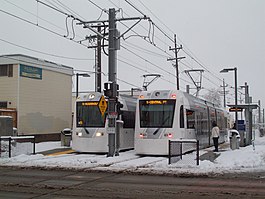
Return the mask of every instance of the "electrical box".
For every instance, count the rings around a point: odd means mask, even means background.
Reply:
[[[10,116],[0,116],[0,136],[12,136],[13,134],[13,118]]]

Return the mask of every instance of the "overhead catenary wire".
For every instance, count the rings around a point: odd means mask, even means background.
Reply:
[[[136,10],[142,15],[145,17],[146,15],[141,11],[134,5],[128,0],[125,0],[126,4],[127,3]]]
[[[165,36],[171,41],[174,42],[174,39],[172,38],[159,27],[152,21],[153,25]],[[141,14],[145,16],[146,16],[143,12],[134,5],[128,0],[125,0],[125,2],[126,2]]]
[[[141,0],[137,0],[141,3],[139,4],[142,4],[145,8],[146,9],[162,24],[174,35],[175,33],[172,29],[167,26],[164,22],[151,11]]]
[[[170,39],[171,39],[162,29],[152,22],[153,25],[166,36]],[[127,1],[126,2],[128,3],[136,9],[142,14],[145,16],[147,16],[137,8],[134,6],[133,5],[131,2]],[[92,1],[88,1],[92,3],[100,9],[102,10],[102,12],[105,10],[93,2]],[[194,61],[198,62],[198,64],[200,63],[196,60]],[[111,2],[113,3],[112,0]],[[154,38],[154,33],[153,36]]]
[[[45,19],[40,17],[39,17],[38,13],[37,15],[17,5],[7,0],[3,0],[10,4],[21,10],[22,10],[27,13],[35,17],[37,17],[37,24],[36,22],[37,26],[39,23],[38,19],[40,19],[45,22],[55,27],[64,31],[65,31],[65,29]],[[37,13],[38,11],[38,6],[37,8]]]
[[[195,60],[194,55],[192,52],[193,56],[189,53],[187,51],[183,50],[185,54],[187,54],[192,59],[199,65],[203,68],[209,73],[221,81],[219,77],[218,77],[214,74],[197,59],[199,58],[196,58]],[[162,24],[171,32],[174,33],[171,28],[170,28],[163,22],[162,21],[159,17],[158,17],[146,6],[145,5],[141,0],[138,0],[142,6],[143,6]],[[206,79],[210,82],[214,84],[214,85],[218,85],[217,84],[208,78],[204,78]],[[130,5],[136,9],[138,11],[140,11],[139,7],[138,9],[134,4],[133,6],[131,2]],[[157,26],[155,25],[159,30],[167,36],[167,34]],[[143,13],[142,11],[139,13]],[[126,0],[124,1],[128,2]],[[191,52],[190,49],[189,51]]]
[[[92,60],[94,61],[94,59],[81,58],[69,57],[64,56],[60,55],[50,54],[52,53],[47,53],[42,51],[36,50],[26,47],[10,42],[0,38],[0,41],[4,42],[17,47],[28,50],[34,52],[50,56],[59,58],[68,59],[75,60],[79,60],[83,61]]]
[[[139,36],[137,37],[143,38],[144,41],[148,43],[151,43],[144,38],[149,37],[147,36],[143,36],[136,32],[137,31],[131,30],[135,35],[135,36]],[[166,54],[170,57],[172,57],[171,53],[170,55],[166,50],[164,50],[158,46],[157,45],[153,45],[152,43],[152,47],[153,46],[162,52]],[[95,6],[102,11],[107,12],[108,14],[108,12],[97,4],[90,0],[87,0]],[[118,8],[120,8],[114,3],[112,2],[114,1],[109,0],[112,4]],[[165,42],[163,41],[159,38],[154,35],[152,36],[154,37],[162,42]],[[127,28],[129,28],[125,23],[121,22],[119,22]],[[140,24],[140,26],[146,30],[147,30],[147,29]],[[123,13],[127,15],[125,16],[130,16],[126,13],[124,12]]]
[[[121,59],[116,59],[119,61],[125,64],[127,64],[127,65],[137,69],[141,71],[146,72],[150,74],[151,72],[147,70],[142,69],[139,67],[132,64]],[[174,85],[176,84],[163,77],[160,77],[161,80],[162,78],[162,80]]]
[[[141,52],[143,52],[150,55],[157,56],[164,58],[168,58],[168,56],[158,53],[155,52],[139,46],[135,44],[131,43],[127,41],[124,41],[126,42],[122,45],[128,46],[137,50]]]
[[[85,47],[89,47],[88,46],[80,42],[70,38],[70,39],[65,37],[65,35],[63,35],[54,31],[50,29],[40,25],[28,20],[16,15],[1,9],[0,8],[0,12],[1,12],[13,17],[25,22],[35,26],[39,28],[47,31],[58,36],[65,38],[74,42]]]
[[[200,61],[196,59],[196,61],[198,61],[199,63],[196,62],[198,64],[201,63],[204,66]],[[188,54],[190,54],[187,50],[185,53],[188,52]],[[211,72],[210,70],[207,69],[207,71]],[[195,57],[191,55],[190,56],[192,56],[195,59]],[[89,2],[93,2],[88,0]],[[57,6],[58,9],[60,8]],[[72,15],[72,14],[69,14],[69,15]],[[62,36],[62,35],[58,34],[59,35]],[[104,9],[102,11],[103,12]],[[85,44],[84,46],[86,46]],[[106,11],[106,10],[105,10]],[[35,24],[34,24],[35,25]],[[52,30],[51,30],[52,31]],[[127,46],[128,47],[128,46]],[[151,53],[151,52],[150,52]],[[162,56],[161,57],[162,57]],[[195,60],[194,60],[195,61]]]
[[[156,45],[152,42],[150,40],[150,42],[145,39],[146,38],[150,36],[150,35],[144,37],[139,34],[133,30],[131,31],[137,35],[135,36],[138,36],[142,38],[147,42],[152,44],[155,47],[161,51],[165,53],[169,56],[171,57],[173,55],[171,55],[161,48]],[[154,41],[154,37],[155,38],[161,42],[163,43],[166,41],[163,41],[158,37],[154,34],[154,30],[153,29],[152,41]],[[143,25],[139,24],[143,29],[149,32],[150,32],[150,28],[152,27],[149,26],[149,30],[144,27]],[[112,4],[118,8],[119,8],[118,5],[117,5],[111,0],[109,0]],[[123,12],[126,16],[130,16],[127,13],[123,11]],[[129,27],[125,24],[121,22],[121,24],[122,24],[126,27],[128,28]],[[153,24],[155,23],[152,21],[151,20],[149,25]],[[169,37],[168,34],[167,37]],[[167,45],[169,46],[168,43]]]
[[[55,0],[57,1],[53,0],[53,2],[54,2],[58,5],[59,5],[65,9],[70,13],[73,15],[75,15],[79,17],[83,20],[84,20],[86,19],[79,14],[69,7],[67,6],[59,0]]]
[[[102,8],[95,3],[93,2],[93,6],[94,5],[101,10],[103,10],[103,8]],[[171,75],[172,75],[172,74],[158,66],[155,66],[161,69],[159,70],[162,70],[167,73]],[[124,46],[120,45],[123,47],[129,51],[131,51],[129,49]],[[145,61],[151,63],[153,66],[153,63],[152,63],[148,60],[145,59]],[[132,30],[133,32],[139,36],[141,36],[139,34]],[[121,22],[122,24],[128,28],[129,27],[125,24]],[[134,54],[139,57],[140,56],[135,53],[132,53]],[[115,5],[116,6],[118,5],[116,5],[110,0],[109,1]],[[158,50],[162,50],[160,48],[156,46],[158,48],[160,49]],[[167,54],[170,56],[171,56],[168,52]],[[165,52],[163,49],[162,51],[165,53]],[[90,0],[88,1],[92,3],[92,1],[91,2]],[[125,14],[127,15],[126,12]],[[141,55],[140,57],[142,58]]]
[[[98,5],[92,1],[90,0],[87,1],[89,2],[99,9],[108,14],[109,14],[108,11],[102,8]]]
[[[174,75],[168,71],[162,68],[156,64],[139,55],[131,50],[130,50],[122,45],[120,46],[125,49],[129,52],[133,54],[139,58],[150,64],[164,72],[175,78],[176,78],[176,75]],[[186,80],[182,78],[179,78],[182,80],[186,82],[191,83]]]

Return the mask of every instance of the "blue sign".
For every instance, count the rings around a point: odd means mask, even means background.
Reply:
[[[245,120],[238,120],[238,124],[244,124],[245,122]]]
[[[40,79],[41,81],[42,77],[42,69],[40,68],[29,66],[21,64],[20,65],[20,76],[30,78],[36,79]]]

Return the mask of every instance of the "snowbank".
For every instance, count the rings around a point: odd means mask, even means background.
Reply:
[[[0,158],[0,166],[9,166],[32,167],[55,168],[104,171],[117,172],[134,172],[146,174],[166,174],[170,175],[187,174],[201,175],[218,174],[233,172],[260,171],[265,169],[265,137],[256,137],[255,146],[240,147],[238,150],[232,150],[228,148],[218,153],[220,155],[212,162],[208,160],[200,161],[198,166],[193,158],[194,154],[185,155],[182,160],[175,164],[168,165],[168,159],[165,157],[142,157],[135,155],[134,150],[120,153],[120,155],[115,157],[106,157],[106,155],[84,154],[68,154],[53,156],[45,156],[40,154],[34,155],[20,155],[10,158],[4,157]],[[48,142],[46,143],[40,143],[36,145],[36,151],[39,152],[60,147],[60,142]],[[205,149],[200,151],[200,155],[209,152],[211,149]]]

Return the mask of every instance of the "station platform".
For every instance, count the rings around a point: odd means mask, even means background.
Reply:
[[[39,152],[38,153],[38,154],[42,154],[46,156],[53,156],[67,154],[75,153],[76,152],[69,147],[65,148],[59,148],[45,151]]]
[[[202,154],[199,158],[201,161],[206,160],[210,160],[208,161],[214,162],[216,158],[218,158],[221,154],[223,152],[227,151],[230,147],[230,143],[224,142],[226,143],[223,143],[219,145],[219,149],[218,152],[214,152],[213,149],[213,147],[211,147],[203,150],[207,151],[206,153]]]

